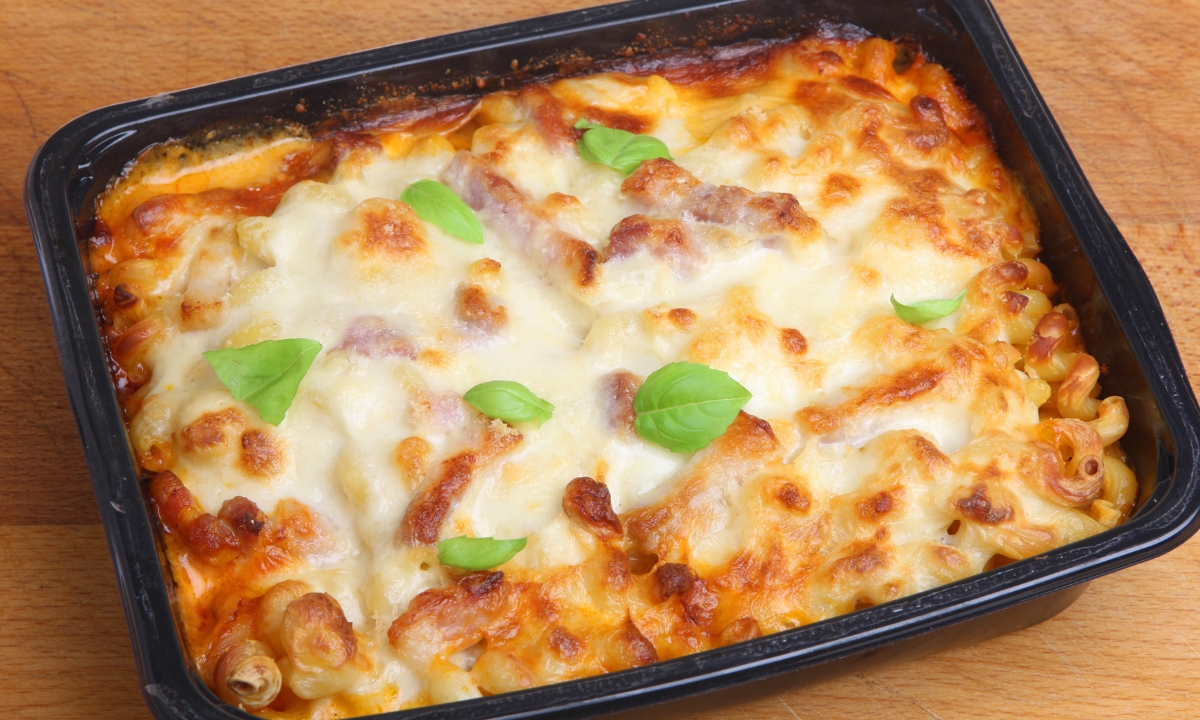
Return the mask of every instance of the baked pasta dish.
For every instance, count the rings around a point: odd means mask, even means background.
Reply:
[[[1019,180],[998,158],[987,122],[946,70],[905,44],[831,26],[808,38],[651,57],[629,67],[438,101],[370,127],[223,133],[147,149],[99,198],[90,250],[95,298],[131,440],[173,579],[184,637],[196,673],[222,700],[267,718],[336,718],[449,702],[631,668],[783,631],[952,582],[1102,532],[1130,516],[1137,486],[1119,444],[1129,418],[1122,398],[1102,397],[1099,366],[1039,254],[1038,221]]]

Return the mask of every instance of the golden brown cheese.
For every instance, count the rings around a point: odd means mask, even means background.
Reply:
[[[250,141],[152,148],[99,199],[90,259],[112,370],[170,558],[186,639],[200,675],[222,699],[268,718],[344,717],[475,697],[628,668],[769,634],[908,595],[1084,538],[1120,523],[1132,512],[1137,482],[1118,445],[1129,419],[1121,397],[1100,397],[1102,369],[1082,345],[1078,319],[1038,260],[1038,222],[1017,180],[996,156],[985,120],[943,68],[884,39],[827,33],[792,43],[740,46],[658,64],[656,73],[591,75],[490,94],[412,125],[314,140],[280,133]],[[647,374],[680,359],[724,369],[754,394],[724,435],[694,455],[673,454],[638,437],[632,401]],[[229,395],[200,353],[286,337],[316,338],[324,347],[278,428]],[[579,157],[577,119],[659,137],[674,158],[647,161],[627,176]],[[455,190],[483,220],[485,243],[471,246],[420,220],[399,194],[417,179],[436,179]],[[461,396],[477,382],[516,379],[557,406],[551,421],[514,427],[482,417]],[[529,538],[527,548],[496,570],[470,573],[439,565],[435,543],[459,535]],[[956,313],[918,327],[898,319],[890,306],[966,293]]]

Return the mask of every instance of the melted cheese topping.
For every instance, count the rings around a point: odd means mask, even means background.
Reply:
[[[224,699],[268,717],[340,717],[474,697],[630,667],[776,632],[920,591],[1083,538],[1122,521],[1132,509],[1134,481],[1116,444],[1128,419],[1120,398],[1098,399],[1098,367],[1080,343],[1074,311],[1052,301],[1056,290],[1037,254],[1037,220],[1015,179],[994,154],[984,121],[941,67],[922,59],[898,68],[893,44],[879,39],[820,37],[783,45],[732,48],[645,75],[605,73],[487,95],[449,126],[312,140],[280,137],[212,157],[146,156],[101,199],[92,251],[96,290],[135,449],[166,533],[187,639],[200,674]],[[725,370],[754,394],[726,435],[693,456],[671,453],[631,430],[633,393],[648,373],[681,359]],[[323,345],[282,424],[270,427],[222,385],[201,352],[291,336],[315,339]],[[660,137],[675,159],[646,162],[629,177],[579,157],[573,123],[580,118]],[[443,181],[476,210],[485,228],[482,246],[463,242],[418,219],[398,198],[409,183],[425,178]],[[469,387],[496,379],[519,381],[557,408],[548,423],[513,427],[483,417],[461,399]],[[495,572],[466,573],[438,565],[435,542],[458,535],[529,538],[527,548]],[[959,311],[918,328],[897,318],[889,302],[954,297],[967,290]]]

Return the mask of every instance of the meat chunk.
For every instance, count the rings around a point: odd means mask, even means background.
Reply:
[[[345,334],[342,341],[334,350],[349,350],[368,357],[389,357],[415,359],[417,355],[415,344],[405,334],[390,327],[382,317],[374,316],[361,316],[352,321]]]
[[[674,595],[683,595],[691,590],[695,579],[693,572],[686,564],[678,563],[664,563],[655,570],[655,576],[656,588],[661,598],[666,599]]]
[[[544,85],[532,84],[522,88],[517,94],[517,102],[530,117],[535,128],[551,150],[558,154],[570,154],[575,152],[575,144],[580,132],[573,127],[573,123],[566,117],[565,107]]]
[[[635,255],[646,250],[668,263],[677,272],[683,272],[691,268],[701,256],[699,248],[684,223],[675,219],[655,220],[639,213],[621,220],[610,232],[609,241],[600,254],[600,263],[609,263]]]
[[[654,215],[694,220],[741,230],[765,240],[772,237],[786,236],[798,241],[816,240],[819,224],[804,211],[795,197],[789,194],[772,192],[754,193],[740,186],[719,186],[703,182],[670,160],[660,158],[645,162],[622,183],[622,192],[637,204]]]
[[[565,514],[574,521],[603,540],[617,539],[622,533],[622,525],[612,507],[610,491],[604,484],[587,477],[580,477],[573,480],[567,485],[562,502]]]
[[[606,407],[606,415],[609,427],[630,438],[634,435],[636,414],[634,410],[634,399],[643,380],[628,371],[617,371],[604,376],[601,381],[601,395]]]
[[[595,281],[597,253],[589,244],[559,229],[536,205],[528,196],[481,158],[467,151],[459,151],[443,174],[443,181],[480,215],[485,224],[497,230],[525,259],[543,270],[549,279],[567,289],[578,291],[592,286]]]

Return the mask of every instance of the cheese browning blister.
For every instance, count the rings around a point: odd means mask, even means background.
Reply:
[[[1016,177],[999,161],[985,120],[943,68],[923,58],[898,63],[894,43],[845,30],[787,43],[742,45],[664,61],[643,72],[593,74],[493,93],[411,124],[316,137],[280,132],[241,144],[169,145],[149,150],[100,198],[90,251],[96,298],[133,445],[168,552],[187,644],[199,675],[224,700],[268,718],[346,717],[500,693],[642,665],[782,631],[935,587],[1096,534],[1128,518],[1138,489],[1119,444],[1129,418],[1122,398],[1100,396],[1102,368],[1083,346],[1077,317],[1040,261],[1037,218]],[[270,415],[231,392],[202,353],[295,338],[315,357],[288,404],[273,396]],[[638,396],[649,375],[677,362],[672,373],[720,385],[707,408],[727,427],[710,434],[680,430],[668,391]],[[613,132],[580,153],[584,132]],[[522,543],[443,542],[464,536]]]

